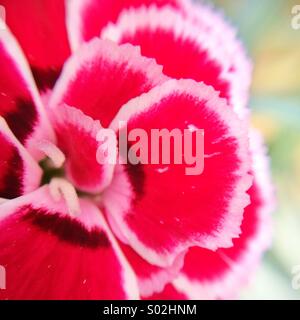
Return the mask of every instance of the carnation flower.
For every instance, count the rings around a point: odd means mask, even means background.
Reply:
[[[208,299],[236,297],[241,287],[248,282],[263,253],[270,244],[270,214],[274,202],[265,150],[257,133],[252,132],[249,125],[248,95],[251,78],[251,64],[233,29],[215,9],[181,0],[72,1],[46,0],[42,2],[0,0],[7,12],[7,28],[0,31],[0,146],[0,264],[6,268],[7,288],[0,291],[0,299]],[[127,162],[128,155],[120,153],[121,137],[125,130],[142,129],[149,138],[153,129],[191,131],[204,130],[204,171],[200,174],[186,174],[187,163]],[[112,139],[103,141],[101,134],[107,131],[112,132]],[[103,161],[111,151],[115,161]]]

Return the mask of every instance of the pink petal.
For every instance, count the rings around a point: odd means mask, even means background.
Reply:
[[[228,102],[239,114],[244,116],[250,82],[251,74],[248,61],[238,41],[230,35],[224,34],[220,24],[215,24],[220,28],[212,27],[213,31],[207,30],[205,24],[195,23],[193,19],[184,18],[182,13],[169,7],[158,9],[154,6],[149,8],[144,7],[123,11],[120,15],[115,25],[110,24],[107,28],[102,31],[102,38],[112,40],[120,44],[129,43],[141,47],[142,55],[153,58],[164,67],[163,71],[168,76],[179,79],[184,78],[192,79],[203,82],[214,87],[219,92],[221,97],[226,98]],[[235,62],[243,60],[243,64]],[[212,25],[217,18],[211,21]]]
[[[0,198],[5,199],[12,199],[20,196],[37,188],[39,185],[42,174],[40,167],[38,165],[31,157],[9,129],[3,118],[0,118],[0,143],[1,147],[0,160]]]
[[[148,91],[156,85],[161,83],[167,79],[161,72],[161,67],[155,64],[154,60],[142,57],[138,49],[130,45],[119,46],[109,41],[104,41],[99,39],[95,39],[83,45],[68,61],[50,99],[50,107],[54,108],[65,103],[81,110],[87,115],[96,120],[100,120],[104,127],[108,126],[122,105],[131,99],[143,93]]]
[[[73,50],[77,49],[84,41],[88,41],[95,37],[98,37],[101,30],[110,22],[115,22],[120,12],[124,9],[132,7],[138,7],[142,5],[149,6],[154,4],[160,7],[166,5],[170,5],[177,8],[181,5],[181,0],[105,0],[69,0],[67,3],[67,24],[70,41]]]
[[[175,288],[172,284],[168,284],[164,289],[162,292],[154,294],[146,299],[143,300],[186,300],[188,299],[186,295]]]
[[[52,88],[60,73],[63,63],[70,53],[65,23],[65,8],[64,1],[60,0],[45,0],[41,1],[31,0],[0,0],[0,4],[6,8],[6,21],[9,27],[17,38],[23,49],[31,67],[35,79],[40,90],[44,91],[49,88]]]
[[[97,142],[97,134],[102,128],[99,121],[95,121],[89,117],[85,115],[78,109],[63,105],[58,107],[51,113],[52,117],[52,122],[56,131],[58,147],[62,150],[66,157],[66,172],[69,179],[77,188],[83,191],[93,193],[101,192],[104,188],[108,186],[112,178],[115,160],[111,165],[108,161],[102,164],[98,163],[96,156],[101,149],[102,142]],[[116,139],[109,142],[115,144],[109,145],[109,149],[116,149]]]
[[[250,185],[251,180],[247,173],[249,169],[247,134],[247,128],[217,95],[211,87],[188,80],[171,80],[138,98],[134,99],[122,108],[110,127],[118,131],[119,121],[125,121],[129,133],[133,128],[145,129],[150,140],[152,129],[188,129],[192,127],[205,130],[205,168],[203,174],[190,176],[185,173],[186,165],[146,165],[117,165],[114,180],[104,195],[104,201],[113,229],[123,241],[126,240],[146,261],[159,266],[170,266],[178,255],[188,247],[195,245],[215,250],[219,247],[231,247],[233,238],[238,236],[244,208],[249,202],[246,192]],[[123,133],[123,124],[120,132]]]
[[[164,287],[169,283],[175,279],[183,265],[183,260],[184,256],[182,255],[177,258],[172,266],[168,268],[161,268],[154,265],[150,264],[142,258],[132,249],[128,245],[122,244],[120,241],[120,246],[123,252],[134,271],[138,279],[139,291],[142,297],[148,297],[158,292],[163,291]]]
[[[80,215],[73,217],[66,214],[67,210],[63,202],[54,202],[49,194],[48,187],[44,187],[29,195],[6,203],[1,206],[0,221],[0,263],[6,268],[7,278],[7,290],[0,290],[0,299],[7,299],[11,300],[44,299],[138,299],[138,292],[135,276],[125,259],[98,209],[85,199],[80,201],[81,211]]]
[[[35,157],[37,154],[34,141],[36,139],[53,139],[52,132],[40,99],[36,87],[26,60],[13,35],[7,30],[0,30],[0,67],[1,71],[0,86],[0,116],[4,117],[9,126],[20,142],[24,144]]]
[[[253,163],[254,183],[249,192],[251,203],[245,210],[244,217],[241,229],[241,236],[233,241],[233,247],[226,249],[219,249],[215,252],[199,248],[191,248],[186,257],[184,266],[179,277],[175,282],[175,286],[186,294],[191,299],[229,299],[236,297],[241,288],[247,284],[252,277],[261,260],[263,254],[270,245],[271,241],[271,218],[270,214],[274,207],[274,197],[269,175],[268,177],[269,168],[265,155],[265,151],[257,134],[252,134],[251,138]]]

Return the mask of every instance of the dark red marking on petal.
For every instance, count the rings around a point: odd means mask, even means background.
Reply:
[[[126,166],[126,170],[132,186],[135,196],[134,201],[138,201],[142,197],[144,193],[145,173],[141,164],[134,164],[128,163]]]
[[[18,68],[17,61],[14,61],[12,57],[8,54],[5,47],[6,43],[2,44],[0,42],[0,53],[1,57],[0,64],[1,68],[0,89],[1,90],[0,97],[0,115],[4,117],[12,130],[21,143],[24,143],[35,127],[38,117],[36,107],[31,94],[29,91],[28,84]]]
[[[45,91],[48,89],[52,89],[54,86],[61,73],[62,69],[61,67],[56,68],[46,69],[46,70],[32,66],[31,67],[32,72],[35,80],[40,91]]]
[[[79,224],[74,226],[74,221],[57,222],[65,219],[67,210],[64,201],[54,202],[49,193],[48,187],[44,187],[31,194],[1,205],[0,218],[0,264],[6,268],[7,282],[7,290],[0,290],[0,300],[13,300],[17,299],[24,300],[69,300],[138,299],[137,286],[134,275],[107,226],[100,211],[91,203],[85,200],[80,200],[81,211],[75,219]],[[93,226],[104,235],[97,237],[86,234],[86,230],[93,230]],[[58,234],[52,232],[54,226],[59,230]],[[67,239],[62,228],[67,228]],[[47,217],[52,214],[56,217],[52,220]],[[78,230],[78,241],[74,239]],[[46,221],[42,216],[47,215]],[[30,207],[35,208],[30,212]]]
[[[39,185],[42,174],[42,170],[16,138],[3,118],[0,118],[0,144],[1,148],[0,157],[0,198],[9,199],[16,198],[28,192],[35,190]]]
[[[33,102],[29,100],[20,99],[16,99],[16,110],[12,111],[2,114],[2,115],[6,120],[10,128],[19,140],[21,143],[25,143],[28,137],[32,132],[32,128],[34,128],[36,124],[38,116],[36,109]]]
[[[95,227],[90,230],[86,229],[83,224],[69,216],[62,217],[60,213],[54,213],[48,214],[45,210],[41,209],[35,209],[30,206],[24,207],[26,208],[21,208],[19,212],[24,215],[22,219],[29,222],[35,226],[41,229],[46,232],[49,232],[54,235],[61,240],[78,246],[91,248],[95,249],[99,247],[109,247],[110,243],[105,233],[99,229],[100,228]]]
[[[24,171],[23,162],[18,150],[15,148],[0,134],[1,155],[0,158],[0,198],[11,199],[15,198],[23,194],[23,179]]]
[[[8,28],[0,32],[0,68],[1,72],[0,83],[0,116],[4,117],[10,128],[18,139],[27,149],[34,158],[40,160],[43,155],[37,148],[35,141],[41,139],[54,140],[54,136],[48,119],[42,103],[27,61],[15,38]]]

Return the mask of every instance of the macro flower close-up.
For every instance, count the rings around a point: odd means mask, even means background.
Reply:
[[[269,165],[268,151],[261,133],[252,126],[249,102],[253,64],[235,28],[217,8],[199,1],[183,0],[0,0],[0,4],[6,11],[4,27],[0,30],[0,265],[6,270],[6,288],[0,291],[0,300],[77,300],[142,299],[165,300],[236,299],[253,278],[265,252],[270,248],[272,241],[272,215],[276,203]]]

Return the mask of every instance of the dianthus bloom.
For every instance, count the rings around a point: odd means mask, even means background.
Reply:
[[[6,10],[7,28],[0,31],[0,261],[7,274],[7,289],[0,291],[0,299],[220,299],[236,297],[241,287],[248,281],[270,243],[270,214],[273,204],[273,196],[268,171],[268,163],[261,136],[249,127],[248,94],[251,78],[251,65],[233,29],[215,9],[183,0],[43,0],[0,0]],[[193,131],[198,128],[204,131],[204,171],[199,175],[186,175],[186,164],[162,163],[100,162],[99,158],[105,159],[108,149],[118,151],[120,133],[125,127],[128,131],[142,128],[151,138],[151,129],[177,129]],[[115,138],[108,143],[98,138],[102,129],[111,129]]]

